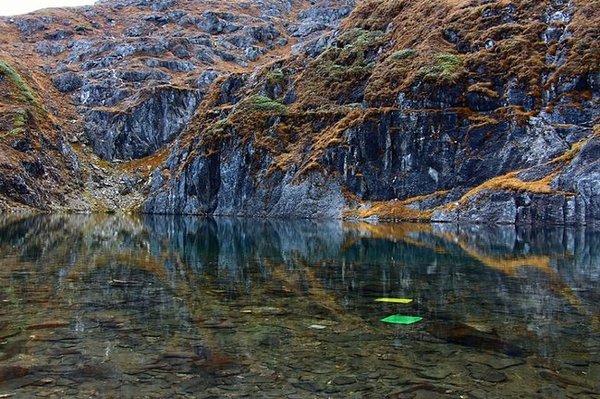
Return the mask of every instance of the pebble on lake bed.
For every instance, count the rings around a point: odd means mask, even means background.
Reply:
[[[313,324],[308,327],[312,329],[317,329],[321,330],[326,328],[326,326],[317,324]]]

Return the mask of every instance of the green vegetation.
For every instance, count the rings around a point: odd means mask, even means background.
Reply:
[[[217,121],[213,126],[214,129],[218,130],[222,130],[228,127],[229,123],[228,119],[224,118]]]
[[[280,113],[284,113],[287,111],[287,107],[283,104],[277,101],[271,99],[265,96],[255,95],[248,98],[243,104],[248,105],[251,109],[255,110],[273,112]]]
[[[214,137],[218,137],[223,136],[226,132],[226,131],[231,125],[230,121],[226,118],[219,120],[212,125],[209,129],[207,136]]]
[[[285,75],[282,69],[278,68],[268,72],[266,76],[267,82],[271,85],[283,84],[285,80]]]
[[[203,134],[205,142],[212,143],[216,142],[220,139],[225,138],[228,134],[227,130],[233,125],[228,118],[224,118],[217,121],[207,126],[207,127]]]
[[[19,134],[24,131],[29,119],[28,111],[20,109],[16,112],[13,118],[13,126],[12,130],[7,135],[14,136]]]
[[[0,74],[7,78],[19,89],[20,99],[30,105],[38,107],[38,102],[32,90],[28,84],[24,80],[18,72],[11,66],[4,61],[0,60]]]
[[[24,132],[29,120],[29,113],[24,109],[19,109],[14,113],[13,118],[12,125],[12,129],[7,132],[0,133],[0,139],[5,139],[10,137],[14,137]]]
[[[453,82],[463,73],[463,61],[458,55],[447,53],[439,53],[434,58],[434,63],[431,65],[423,67],[419,70],[419,75],[426,79],[437,80],[435,81]]]
[[[378,30],[371,31],[359,28],[354,28],[347,31],[339,37],[338,41],[344,46],[351,45],[358,48],[364,49],[371,46],[375,43],[383,36],[383,32]]]
[[[381,43],[383,32],[377,31],[368,31],[361,29],[352,29],[339,38],[338,47],[330,47],[317,61],[317,68],[321,77],[331,81],[342,83],[349,83],[360,80],[368,76],[373,68],[374,62],[367,62],[369,51],[375,52]]]
[[[417,51],[413,49],[409,48],[405,49],[399,50],[393,53],[390,57],[392,60],[397,61],[412,58],[416,56],[417,55]]]
[[[380,62],[374,69],[368,81],[365,91],[365,98],[372,103],[380,105],[387,104],[393,104],[400,90],[402,90],[416,70],[414,65],[418,63],[418,59],[419,54],[417,50],[410,48],[405,48],[394,52]]]
[[[366,53],[370,50],[375,51],[381,43],[383,32],[379,31],[368,31],[361,29],[352,29],[339,37],[339,43],[340,47],[337,48],[337,57],[340,64],[349,66],[350,64],[354,65],[358,63],[365,64]]]
[[[355,63],[350,66],[344,66],[333,63],[327,63],[322,66],[323,70],[326,74],[329,79],[336,82],[343,83],[348,79],[353,79],[359,77],[364,76],[369,74],[373,67],[372,63],[367,64],[358,62],[360,63]]]
[[[385,34],[381,31],[372,31],[356,28],[345,31],[337,38],[335,42],[305,68],[301,77],[297,81],[298,104],[302,104],[303,109],[318,108],[331,101],[338,103],[361,101],[356,96],[359,88],[365,85],[373,71],[379,49],[386,43]]]
[[[32,89],[18,72],[10,65],[4,61],[0,60],[0,74],[10,81],[18,90],[17,99],[22,105],[33,107],[28,109],[20,109],[16,111],[13,117],[13,128],[4,136],[15,135],[22,133],[32,117],[46,116],[47,112],[40,103],[36,95]]]

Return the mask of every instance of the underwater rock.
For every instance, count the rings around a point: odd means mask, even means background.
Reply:
[[[467,365],[470,375],[473,379],[478,380],[494,383],[498,383],[506,381],[507,378],[505,374],[496,370],[488,365],[474,363],[474,364]]]
[[[426,328],[427,332],[437,338],[444,340],[448,342],[465,346],[488,350],[501,353],[515,357],[525,357],[528,353],[526,350],[503,340],[495,334],[486,333],[464,324],[456,322],[432,322],[427,324]]]
[[[452,374],[452,370],[446,367],[443,367],[439,365],[434,366],[436,367],[427,367],[423,369],[416,372],[417,375],[424,378],[435,380],[440,380],[444,379]]]
[[[29,368],[19,365],[10,365],[6,366],[0,366],[0,382],[3,383],[15,379],[21,378],[27,376],[30,372]]]

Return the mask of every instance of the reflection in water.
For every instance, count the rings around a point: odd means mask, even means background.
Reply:
[[[0,229],[0,395],[63,397],[408,397],[516,397],[589,396],[600,395],[600,233],[582,229],[559,228],[530,230],[511,227],[358,223],[238,219],[210,219],[158,216],[78,216],[3,217]],[[425,317],[422,322],[409,326],[386,325],[378,320],[397,312]],[[375,303],[379,296],[414,298],[411,305]]]

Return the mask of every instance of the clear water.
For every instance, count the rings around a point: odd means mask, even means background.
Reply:
[[[278,220],[211,219],[156,216],[76,216],[3,217],[0,221],[0,397],[153,397],[283,397],[390,398],[600,397],[600,234],[589,229],[517,229],[510,227],[380,224]],[[379,320],[393,314],[421,316],[424,320],[411,325],[386,324]],[[380,296],[413,298],[412,304],[387,304],[373,301]]]

